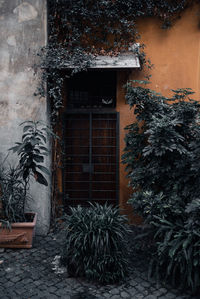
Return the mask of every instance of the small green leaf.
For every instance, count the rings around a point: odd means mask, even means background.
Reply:
[[[45,167],[41,165],[37,165],[37,169],[38,168],[46,174],[49,175],[51,174],[49,170]]]
[[[40,163],[44,162],[44,157],[43,156],[34,154],[33,157],[33,158],[36,162]]]
[[[33,128],[32,126],[28,125],[26,126],[24,126],[23,131],[24,133]]]
[[[43,185],[48,186],[48,183],[44,176],[39,172],[38,171],[34,171],[34,176],[37,182]]]

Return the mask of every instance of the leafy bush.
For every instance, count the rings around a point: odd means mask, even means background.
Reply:
[[[124,278],[128,272],[128,256],[125,239],[129,231],[127,225],[125,216],[120,215],[118,208],[106,205],[102,206],[98,204],[91,204],[90,208],[86,208],[79,206],[75,208],[70,208],[71,214],[66,217],[66,235],[62,259],[62,261],[67,267],[70,275],[81,276],[101,282],[110,282],[112,283]]]
[[[144,220],[152,225],[155,235],[156,244],[155,261],[153,258],[154,271],[158,275],[165,276],[166,279],[171,279],[175,282],[182,280],[183,285],[195,290],[200,286],[200,280],[198,274],[200,270],[199,248],[200,224],[199,220],[200,170],[200,125],[199,121],[200,103],[189,98],[193,92],[189,89],[183,89],[173,90],[173,97],[167,98],[149,89],[138,86],[133,88],[131,81],[127,86],[127,92],[126,99],[130,106],[135,108],[134,112],[138,121],[126,127],[127,132],[125,140],[126,143],[125,152],[122,158],[128,172],[128,176],[133,192],[128,202],[133,205],[135,212],[143,216]]]
[[[157,241],[157,249],[154,257],[151,262],[150,274],[159,278],[164,278],[172,283],[173,285],[183,287],[181,288],[188,287],[194,292],[198,291],[200,284],[200,243],[200,200],[195,200],[187,205],[185,211],[189,218],[183,222],[181,218],[176,218],[172,223],[166,220],[156,216],[153,224],[157,229],[155,237]]]
[[[130,82],[127,87],[127,101],[131,107],[135,107],[134,114],[136,114],[138,121],[126,127],[127,132],[125,140],[126,144],[122,158],[128,172],[130,184],[134,191],[129,201],[134,207],[148,222],[152,220],[154,215],[160,216],[162,218],[172,218],[177,214],[181,214],[184,210],[186,204],[199,197],[200,191],[200,178],[199,174],[200,166],[199,160],[200,156],[200,126],[198,122],[200,104],[188,97],[193,93],[190,89],[173,90],[174,95],[169,99],[147,88],[137,87],[132,87]]]

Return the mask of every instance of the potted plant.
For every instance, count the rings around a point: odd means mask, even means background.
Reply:
[[[32,248],[32,240],[37,217],[36,213],[26,213],[25,208],[27,201],[31,198],[29,193],[30,179],[32,177],[39,183],[46,186],[49,184],[43,174],[49,175],[49,171],[46,167],[42,165],[45,156],[49,153],[46,146],[47,140],[47,133],[51,132],[49,128],[45,126],[40,122],[27,121],[23,123],[23,130],[22,141],[16,143],[14,147],[10,148],[9,150],[18,155],[19,161],[16,167],[9,167],[9,169],[1,168],[0,173],[0,247],[8,248]]]

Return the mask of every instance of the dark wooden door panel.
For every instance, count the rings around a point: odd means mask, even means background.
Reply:
[[[64,130],[63,134],[64,138],[64,163],[63,178],[64,200],[65,205],[78,205],[76,204],[87,205],[87,201],[104,203],[107,202],[117,204],[118,194],[118,113],[105,113],[89,112],[87,113],[78,113],[66,114],[66,118],[64,121]]]

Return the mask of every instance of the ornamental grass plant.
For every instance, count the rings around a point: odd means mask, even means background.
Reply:
[[[90,204],[88,208],[79,206],[70,208],[70,214],[66,216],[66,233],[62,259],[62,263],[67,266],[68,271],[70,275],[85,277],[90,280],[95,280],[101,283],[113,283],[125,278],[128,273],[128,261],[127,238],[129,231],[126,217],[120,214],[118,208],[108,205]]]

